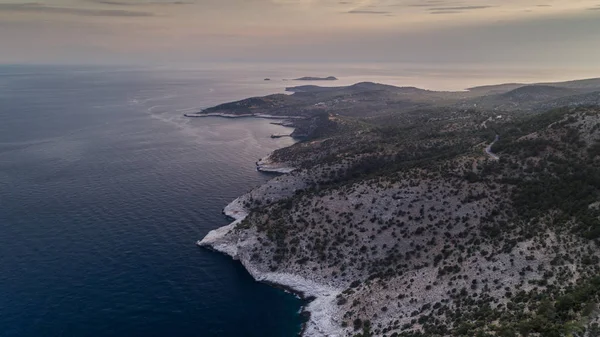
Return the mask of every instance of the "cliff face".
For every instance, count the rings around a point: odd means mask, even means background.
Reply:
[[[360,119],[331,114],[327,121],[336,125],[323,134],[275,153],[260,164],[283,168],[297,168],[292,173],[278,177],[234,201],[224,211],[237,221],[228,227],[211,232],[201,243],[238,258],[256,279],[285,285],[316,299],[306,307],[312,313],[305,334],[309,336],[523,336],[535,334],[542,336],[593,336],[597,329],[600,288],[600,209],[596,206],[600,201],[600,108],[561,109],[532,115],[509,113],[498,119],[497,112],[430,108]],[[490,158],[485,149],[491,150],[499,159]],[[498,141],[489,147],[498,134]]]
[[[304,336],[340,336],[344,335],[335,301],[342,289],[339,285],[315,274],[299,266],[290,265],[289,268],[274,269],[262,259],[270,259],[272,252],[264,246],[270,241],[267,236],[253,228],[248,226],[247,219],[250,209],[274,203],[292,197],[296,191],[304,189],[313,180],[304,172],[279,177],[235,200],[224,208],[224,213],[234,220],[230,225],[211,231],[205,238],[197,243],[201,246],[206,246],[226,254],[241,262],[253,277],[258,281],[270,283],[285,287],[311,300],[305,309],[311,314],[304,330]]]

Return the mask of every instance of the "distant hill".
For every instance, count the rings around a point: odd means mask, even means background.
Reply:
[[[576,91],[571,89],[545,85],[530,85],[526,86],[520,87],[505,93],[501,94],[502,97],[509,100],[518,102],[535,101],[547,100],[554,99],[565,96],[573,95],[579,93]]]
[[[510,112],[537,112],[552,107],[594,105],[599,104],[600,88],[600,78],[547,84],[520,84],[514,83],[472,88],[467,91],[446,92],[426,90],[414,87],[402,87],[370,82],[361,82],[348,86],[325,86],[309,85],[293,86],[285,89],[293,95],[272,95],[264,97],[256,97],[230,103],[223,104],[203,110],[200,114],[251,115],[293,116],[307,118],[319,116],[323,113],[363,118],[371,118],[396,115],[414,109],[448,108],[461,110],[474,109],[485,111],[504,112],[500,115]]]
[[[481,109],[490,109],[500,111],[512,111],[516,110],[527,111],[532,111],[554,107],[567,106],[576,106],[593,105],[598,104],[598,96],[597,92],[600,92],[600,79],[575,80],[574,81],[539,84],[505,84],[493,86],[477,87],[469,89],[469,93],[474,96],[458,102],[457,106],[464,107],[475,107]]]
[[[388,90],[406,93],[413,93],[430,92],[427,90],[414,87],[399,87],[390,85],[371,82],[359,82],[349,87],[349,88],[359,90]]]
[[[524,83],[511,83],[495,85],[479,86],[466,89],[476,94],[488,95],[508,92],[519,88],[529,86],[548,86],[572,89],[590,91],[600,91],[600,78],[593,78],[591,79],[587,79],[559,82],[550,82],[526,84]]]
[[[376,91],[388,90],[389,91],[407,94],[416,93],[432,93],[432,91],[422,89],[414,87],[398,87],[390,85],[371,82],[360,82],[349,86],[339,87],[323,87],[315,85],[307,85],[288,87],[285,90],[289,92],[302,93],[313,93],[334,92],[332,91],[343,92],[351,91],[355,92]]]
[[[588,79],[568,81],[564,82],[552,83],[539,83],[545,85],[549,85],[573,89],[582,89],[592,91],[596,91],[600,90],[600,78],[591,78],[593,79]]]
[[[506,83],[508,84],[491,85],[485,86],[481,86],[469,88],[467,90],[475,93],[482,94],[494,94],[507,92],[527,85],[528,84],[516,83]]]
[[[303,77],[294,79],[294,80],[299,81],[333,81],[338,80],[337,78],[333,76],[328,76],[330,77]]]
[[[324,87],[313,85],[300,85],[302,86],[286,87],[285,91],[297,93],[303,93],[312,92],[310,93],[323,92],[340,90],[340,87]]]

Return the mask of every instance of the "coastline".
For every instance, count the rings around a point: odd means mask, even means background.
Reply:
[[[271,155],[269,155],[256,162],[256,167],[257,171],[268,173],[288,174],[296,170],[296,168],[286,166],[282,165],[279,165],[271,159]]]
[[[236,227],[251,213],[243,206],[248,199],[260,194],[260,189],[266,187],[267,183],[239,197],[227,205],[223,210],[223,214],[235,221],[227,225],[210,231],[204,238],[195,242],[198,246],[209,249],[228,255],[233,259],[239,261],[255,280],[294,294],[306,302],[301,309],[300,315],[305,319],[299,335],[305,337],[320,337],[324,336],[335,337],[343,336],[344,328],[334,322],[333,317],[339,316],[335,298],[344,290],[339,288],[314,281],[297,274],[286,272],[273,272],[261,270],[260,266],[254,264],[244,249],[256,242],[256,237],[247,234],[243,236],[235,232]],[[256,163],[258,171],[286,174],[296,170],[290,167],[267,167],[263,165],[274,165],[269,155]],[[281,193],[289,192],[282,188]]]
[[[416,91],[418,95],[427,95],[415,88],[386,89],[372,93],[370,84],[362,91],[342,89],[327,103],[313,103],[330,94],[316,94],[303,111],[316,113],[313,119],[297,123],[296,137],[300,132],[306,142],[282,151],[276,151],[256,162],[256,170],[282,174],[236,199],[223,212],[234,219],[233,223],[210,232],[198,244],[224,253],[239,261],[256,281],[287,290],[306,300],[311,299],[303,309],[309,316],[300,335],[305,337],[358,335],[438,334],[494,334],[500,327],[514,329],[513,318],[524,293],[537,305],[544,303],[535,299],[540,293],[555,299],[561,286],[570,289],[576,281],[597,283],[597,272],[589,269],[590,262],[597,261],[597,254],[570,261],[559,261],[563,253],[594,252],[595,242],[586,240],[598,237],[597,229],[566,221],[561,213],[573,211],[569,196],[574,193],[570,187],[550,205],[545,205],[528,218],[529,209],[539,209],[540,204],[526,200],[541,195],[546,185],[555,183],[554,178],[578,181],[571,173],[596,160],[599,108],[562,108],[521,120],[517,108],[494,126],[495,137],[492,143],[484,119],[486,111],[463,109],[448,117],[446,107],[434,107],[419,112],[420,116],[387,115],[389,95]],[[299,108],[298,101],[282,110],[266,98],[258,104],[251,100],[245,102],[241,109],[222,109],[218,111],[250,112],[271,107],[274,114]],[[507,160],[502,160],[493,150],[505,131],[510,136],[506,143],[518,150],[505,153]],[[577,207],[585,220],[599,214],[589,210],[596,198],[591,194]],[[538,164],[558,165],[555,171],[527,170]],[[372,109],[372,123],[352,117]],[[538,318],[534,314],[521,322],[529,324]],[[545,148],[529,151],[532,145],[542,144]],[[584,180],[592,181],[595,171],[590,171]],[[590,314],[570,309],[582,318]],[[493,321],[485,318],[490,311],[497,318]],[[563,167],[566,157],[574,161]],[[465,315],[447,314],[464,310]],[[360,102],[360,93],[369,99]],[[347,112],[348,105],[359,109]],[[540,143],[526,143],[521,140],[534,140]],[[372,96],[383,98],[373,103]],[[561,329],[559,324],[548,332]],[[390,129],[380,129],[389,122]],[[561,274],[568,267],[571,274]],[[428,121],[437,121],[433,128]]]

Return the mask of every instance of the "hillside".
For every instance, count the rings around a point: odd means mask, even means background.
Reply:
[[[381,96],[401,97],[408,89],[368,86],[367,92],[345,94],[357,88],[331,89],[309,93],[310,99],[351,95],[362,114],[345,110],[339,102],[322,108],[327,115],[318,133],[307,135],[305,141],[274,152],[268,160],[297,170],[274,179],[234,201],[225,211],[238,221],[207,236],[201,243],[238,258],[256,279],[285,285],[315,298],[306,308],[312,314],[306,326],[305,336],[593,336],[599,335],[600,269],[600,107],[570,107],[524,113],[515,108],[498,117],[496,110],[456,108],[448,93],[418,91],[409,104],[391,100],[382,105]],[[513,100],[554,99],[559,94],[566,103],[571,90],[544,86],[517,88],[494,96],[506,105]],[[415,103],[424,96],[452,103],[448,106],[431,103]]]
[[[409,110],[437,108],[476,109],[489,112],[495,111],[507,113],[539,110],[566,105],[577,106],[586,105],[597,100],[600,89],[600,80],[596,79],[534,85],[516,84],[509,84],[472,88],[467,91],[445,92],[432,91],[411,87],[400,87],[368,82],[363,82],[343,87],[323,87],[312,85],[306,85],[286,88],[290,95],[281,94],[250,98],[234,102],[219,105],[191,115],[195,117],[203,114],[240,116],[255,115],[263,115],[288,117],[293,116],[308,119],[323,113],[361,118],[395,114]]]
[[[544,101],[558,97],[562,97],[576,94],[577,92],[571,89],[552,86],[546,85],[530,85],[518,88],[500,95],[505,99],[517,102],[521,102],[524,103],[528,101]]]
[[[550,86],[571,89],[578,90],[597,91],[600,86],[600,79],[596,78],[587,79],[558,82],[547,82],[526,84],[522,83],[513,83],[493,85],[473,87],[468,89],[470,91],[490,93],[494,93],[494,94],[507,92],[525,86]]]

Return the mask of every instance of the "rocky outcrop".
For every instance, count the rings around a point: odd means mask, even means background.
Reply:
[[[264,235],[254,230],[237,228],[244,226],[243,222],[249,214],[248,208],[253,205],[271,203],[291,196],[297,191],[306,187],[306,176],[299,174],[278,177],[238,198],[224,208],[223,213],[234,220],[228,225],[211,231],[201,240],[196,243],[200,246],[210,248],[228,255],[242,263],[255,280],[283,287],[310,301],[304,309],[310,314],[305,326],[303,335],[307,337],[320,337],[324,336],[337,337],[344,336],[340,322],[336,320],[340,314],[336,304],[336,299],[343,289],[322,279],[306,277],[300,270],[286,270],[274,272],[269,269],[268,263],[257,261],[253,256],[257,247],[262,247],[261,241],[264,240]]]

